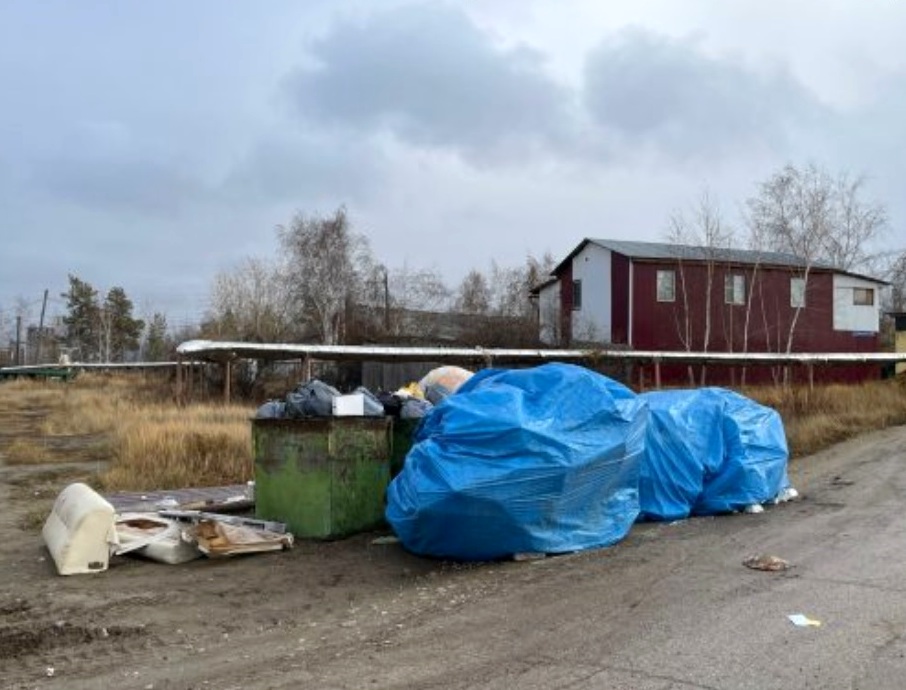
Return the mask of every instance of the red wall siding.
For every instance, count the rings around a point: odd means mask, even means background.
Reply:
[[[786,352],[787,338],[795,313],[790,304],[790,278],[796,275],[788,269],[714,266],[710,299],[711,311],[710,337],[706,346],[707,265],[687,263],[680,268],[675,264],[636,261],[633,270],[633,346],[640,350],[677,350],[742,352]],[[814,272],[809,276],[805,308],[800,311],[792,342],[792,352],[872,352],[878,349],[878,334],[856,336],[851,332],[833,330],[833,278],[831,273]],[[746,300],[750,290],[754,290],[748,325],[746,329],[747,305],[726,305],[724,297],[724,279],[729,273],[746,275]],[[821,370],[821,380],[854,380],[878,376],[877,367],[839,367]],[[667,303],[656,301],[656,274],[657,270],[674,270],[676,274],[676,301]],[[664,379],[686,379],[687,367],[678,367],[661,372]],[[747,380],[763,378],[769,368],[748,368]],[[687,313],[690,325],[691,343],[683,342]],[[688,312],[684,306],[684,287],[687,298]],[[732,378],[735,372],[724,372]]]
[[[612,252],[611,257],[611,324],[612,330],[611,341],[616,344],[628,344],[629,306],[629,261],[625,256]]]

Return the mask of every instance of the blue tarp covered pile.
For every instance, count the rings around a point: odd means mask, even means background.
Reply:
[[[630,389],[592,371],[572,365],[550,364],[526,370],[486,370],[478,373],[425,417],[402,471],[389,487],[386,517],[407,549],[422,554],[466,560],[494,559],[522,552],[560,553],[613,544],[625,536],[638,516],[638,474],[642,451],[647,406]]]
[[[645,441],[645,453],[640,474],[641,517],[658,520],[680,519],[693,514],[717,514],[740,510],[750,505],[768,502],[789,486],[786,470],[788,451],[782,420],[777,412],[729,390],[714,388],[650,392],[640,396],[649,406],[649,415]]]
[[[388,489],[386,517],[404,546],[414,553],[465,560],[488,560],[525,552],[560,553],[610,545],[624,538],[637,519],[675,520],[694,514],[723,513],[770,501],[788,486],[786,441],[781,419],[775,411],[730,391],[718,388],[636,394],[624,386],[590,370],[571,365],[549,364],[529,370],[482,370],[424,417],[402,470]]]

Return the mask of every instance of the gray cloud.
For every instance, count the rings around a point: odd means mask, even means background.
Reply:
[[[359,136],[349,135],[341,137],[323,131],[317,135],[295,135],[288,133],[266,137],[255,143],[225,180],[223,191],[229,198],[239,198],[266,203],[291,202],[295,203],[312,202],[326,199],[335,203],[366,199],[379,176],[381,163],[380,154],[372,142]]]
[[[585,104],[593,119],[608,131],[633,143],[646,143],[678,156],[710,156],[744,152],[756,147],[771,150],[783,150],[791,131],[820,117],[822,109],[804,88],[783,72],[756,72],[728,58],[719,59],[703,54],[692,42],[676,40],[644,30],[627,30],[604,41],[587,59],[585,70]]]
[[[208,196],[208,192],[200,182],[173,165],[141,158],[83,158],[72,156],[62,156],[39,161],[33,169],[32,182],[54,199],[105,212],[149,216],[176,217],[187,205],[200,201]]]
[[[24,186],[36,197],[46,201],[58,202],[112,215],[125,214],[129,216],[174,217],[193,204],[202,203],[210,198],[210,192],[195,165],[180,152],[190,147],[176,142],[174,136],[167,133],[127,124],[120,120],[90,119],[76,122],[59,123],[28,152],[15,154],[25,172]]]
[[[451,148],[476,159],[517,155],[534,145],[560,137],[570,94],[544,73],[540,55],[526,48],[503,49],[461,12],[440,4],[410,6],[376,14],[363,21],[337,23],[309,48],[316,65],[300,70],[290,80],[291,97],[304,117],[321,125],[387,131],[412,144]]]

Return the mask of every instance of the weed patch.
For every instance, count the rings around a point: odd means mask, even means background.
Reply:
[[[777,409],[783,418],[792,457],[796,457],[810,454],[867,431],[906,424],[906,385],[900,380],[886,380],[853,385],[834,384],[810,389],[806,387],[764,387],[747,389],[742,392],[762,403]]]
[[[70,383],[17,381],[0,386],[0,419],[5,432],[0,439],[0,452],[6,463],[22,465],[49,462],[76,461],[97,461],[109,464],[96,481],[104,490],[150,490],[246,482],[252,475],[250,428],[249,420],[254,409],[240,405],[201,404],[179,407],[170,402],[171,387],[157,378],[128,375],[82,375]]]

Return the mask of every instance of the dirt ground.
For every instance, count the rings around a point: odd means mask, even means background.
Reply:
[[[331,543],[302,542],[289,552],[171,566],[122,557],[104,574],[58,577],[38,532],[50,501],[63,486],[98,469],[90,464],[0,468],[0,683],[5,688],[372,688],[901,688],[906,674],[906,474],[906,428],[894,428],[849,442],[795,463],[790,474],[805,498],[758,515],[740,515],[636,526],[627,540],[613,548],[542,560],[465,566],[416,558],[395,545],[374,544],[375,533]],[[742,560],[758,552],[788,558],[796,567],[780,574],[744,569]],[[799,612],[823,621],[820,628],[796,628],[786,617]]]

